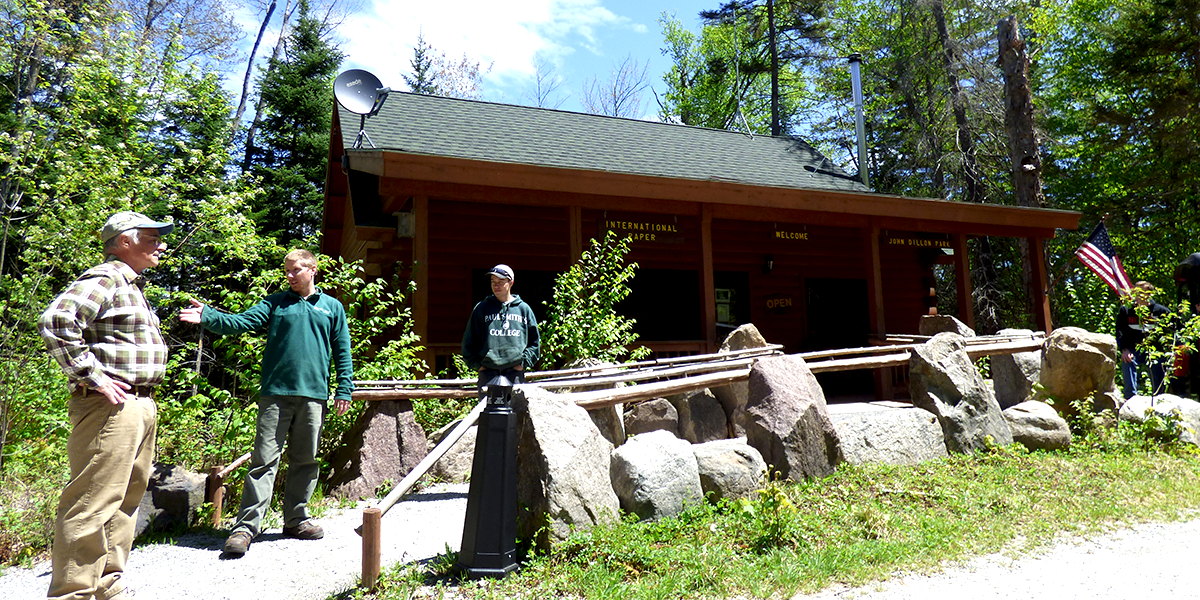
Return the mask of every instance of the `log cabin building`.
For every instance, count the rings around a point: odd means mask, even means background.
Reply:
[[[782,344],[787,352],[862,346],[889,333],[916,333],[920,316],[930,311],[935,264],[954,264],[959,319],[973,327],[967,239],[973,236],[1004,236],[1031,240],[1036,324],[1050,328],[1043,243],[1059,228],[1076,229],[1080,213],[876,194],[801,140],[536,108],[393,92],[378,114],[366,120],[366,136],[359,135],[360,116],[339,106],[334,110],[323,226],[322,253],[364,261],[368,276],[410,271],[417,287],[412,306],[416,330],[426,344],[429,364],[441,370],[458,348],[472,306],[491,292],[484,274],[496,263],[510,264],[517,274],[513,289],[543,317],[555,275],[567,269],[596,238],[610,229],[634,237],[629,258],[640,266],[620,312],[637,320],[639,339],[660,356],[714,352],[729,329],[752,321],[769,342]],[[826,393],[892,395],[888,376],[828,373]]]

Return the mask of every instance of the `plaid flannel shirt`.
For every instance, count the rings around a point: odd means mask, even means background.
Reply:
[[[107,261],[86,271],[64,292],[53,301],[39,319],[39,330],[51,355],[57,360],[73,385],[96,388],[115,379],[134,386],[156,385],[163,380],[167,356],[167,348],[160,331],[159,319],[149,306],[135,280],[139,277],[129,266],[114,257],[109,257]]]

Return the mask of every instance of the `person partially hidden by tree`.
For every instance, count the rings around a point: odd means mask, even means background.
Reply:
[[[1129,399],[1140,390],[1139,369],[1148,362],[1146,354],[1139,346],[1145,338],[1149,328],[1154,326],[1153,321],[1169,313],[1169,309],[1153,300],[1154,286],[1146,281],[1138,281],[1134,285],[1126,299],[1132,299],[1132,304],[1127,302],[1122,304],[1117,311],[1115,325],[1117,345],[1121,355],[1121,369],[1124,398]],[[1152,360],[1148,366],[1150,374],[1153,394],[1163,393],[1164,369],[1162,360]],[[1150,318],[1143,322],[1138,315],[1137,306],[1148,307]]]
[[[289,467],[283,497],[284,536],[312,541],[325,535],[321,526],[309,518],[308,505],[320,472],[316,454],[329,397],[330,364],[336,368],[335,408],[340,416],[348,410],[354,385],[350,335],[343,305],[314,286],[318,263],[313,253],[298,248],[285,255],[284,270],[290,290],[273,294],[241,314],[226,314],[192,299],[193,307],[180,311],[180,321],[200,324],[206,329],[222,335],[235,335],[251,331],[266,331],[267,337],[262,363],[262,382],[258,405],[257,432],[236,523],[222,550],[233,557],[243,556],[261,529],[262,520],[269,506],[285,441]]]
[[[38,321],[39,331],[52,357],[60,364],[72,387],[68,413],[72,428],[67,445],[71,479],[60,495],[51,554],[52,567],[48,597],[52,599],[122,599],[130,597],[122,579],[134,536],[137,511],[148,485],[155,447],[157,416],[152,389],[164,379],[168,349],[161,334],[159,319],[142,294],[143,270],[157,266],[166,245],[161,238],[172,231],[173,223],[155,221],[138,212],[121,212],[111,216],[100,231],[106,261],[87,270],[50,304]]]
[[[475,306],[468,322],[462,342],[462,354],[465,362],[472,369],[478,371],[478,384],[480,388],[497,375],[503,375],[514,383],[524,383],[524,372],[536,365],[540,354],[540,339],[535,315],[531,307],[511,292],[515,277],[513,270],[505,264],[498,264],[488,272],[493,293]]]

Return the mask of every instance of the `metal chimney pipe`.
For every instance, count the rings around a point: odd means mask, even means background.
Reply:
[[[855,115],[859,170],[860,177],[864,185],[869,187],[863,104],[863,97],[860,73],[860,64],[862,59],[860,54],[854,53],[848,57],[851,72],[852,90],[855,109]]]

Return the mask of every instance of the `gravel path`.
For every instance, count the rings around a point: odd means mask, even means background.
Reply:
[[[1070,537],[1023,555],[1002,553],[985,556],[931,575],[912,574],[857,588],[837,586],[817,594],[796,596],[791,600],[924,600],[932,598],[967,597],[973,600],[1039,598],[1107,600],[1146,599],[1200,599],[1200,519],[1182,522],[1143,524],[1088,538]],[[135,547],[127,572],[127,580],[139,598],[182,600],[321,600],[355,585],[361,570],[361,539],[352,529],[361,523],[361,510],[333,511],[321,520],[327,536],[321,541],[299,541],[281,537],[277,529],[260,537],[241,560],[219,559],[223,537],[189,534],[177,538],[174,544]],[[412,495],[392,509],[383,520],[383,564],[424,560],[460,545],[466,502],[467,484],[437,486]],[[10,569],[0,576],[0,598],[7,600],[36,600],[46,597],[49,563],[42,563],[31,569]]]
[[[371,505],[361,502],[359,509],[333,510],[318,520],[326,531],[323,540],[306,541],[283,538],[278,529],[267,531],[255,541],[246,555],[239,559],[220,559],[224,536],[189,534],[176,538],[173,545],[164,544],[135,547],[126,570],[126,581],[140,600],[321,600],[355,585],[361,573],[361,539],[353,530],[362,523],[361,509]],[[382,563],[385,569],[394,563],[424,560],[444,552],[448,544],[454,551],[460,546],[466,507],[467,484],[437,485],[408,496],[389,511],[382,520]],[[0,576],[0,597],[4,600],[44,600],[49,582],[49,561],[28,569],[9,569]]]
[[[1082,599],[1097,600],[1200,599],[1200,519],[1185,522],[1143,524],[1089,538],[1070,537],[1018,558],[1004,553],[975,558],[965,565],[929,575],[908,575],[860,588],[831,588],[818,594],[796,596],[792,600],[924,600],[942,598],[968,598],[975,600],[1026,598]]]

